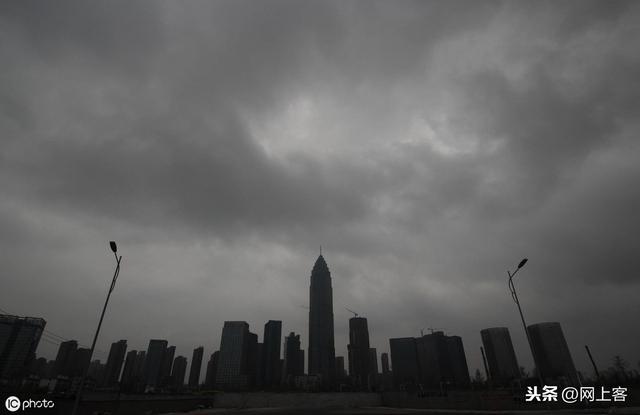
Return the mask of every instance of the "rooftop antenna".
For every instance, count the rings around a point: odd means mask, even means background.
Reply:
[[[345,307],[346,310],[354,314],[355,319],[356,318],[358,317],[358,313],[357,313],[354,311],[350,309]]]
[[[322,256],[322,247],[320,244],[320,256]]]

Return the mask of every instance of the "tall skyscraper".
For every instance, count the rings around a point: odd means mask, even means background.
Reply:
[[[346,377],[345,367],[344,356],[336,356],[336,380],[341,381]]]
[[[370,367],[370,349],[367,319],[362,317],[353,317],[349,319],[349,338],[350,342],[348,345],[349,369],[349,375],[353,384],[356,389],[369,389],[369,376],[371,372]]]
[[[205,377],[205,387],[210,388],[215,387],[216,381],[217,370],[219,357],[219,351],[216,351],[211,355],[207,365]]]
[[[377,352],[376,348],[370,348],[369,351],[369,363],[370,373],[375,376],[376,374],[377,376],[379,372],[378,365]]]
[[[225,321],[222,333],[220,347],[218,364],[216,376],[216,383],[219,388],[228,390],[239,389],[243,389],[249,386],[250,381],[249,376],[250,364],[249,360],[250,344],[250,338],[249,325],[243,321]]]
[[[437,388],[448,386],[465,387],[469,385],[470,381],[466,359],[461,338],[458,336],[445,336],[443,332],[437,331],[416,339],[416,345],[421,382],[428,387]]]
[[[309,340],[308,375],[320,375],[324,389],[333,387],[335,376],[335,367],[334,326],[331,275],[324,258],[321,254],[317,259],[312,270],[310,280]]]
[[[126,354],[127,344],[126,340],[120,340],[120,341],[112,343],[105,368],[105,376],[102,383],[104,387],[113,387],[117,386],[125,355]]]
[[[396,387],[401,387],[420,383],[420,372],[418,362],[416,343],[416,339],[412,337],[404,338],[393,338],[389,340],[390,346],[390,352],[393,368],[393,379]]]
[[[61,343],[58,350],[55,361],[53,373],[53,377],[61,376],[65,376],[69,377],[73,376],[75,359],[75,355],[77,348],[77,341],[73,340],[69,340]]]
[[[129,392],[133,391],[135,383],[135,366],[137,355],[137,350],[132,350],[127,353],[125,359],[120,382],[121,388],[122,391]]]
[[[193,350],[192,362],[190,370],[189,381],[189,386],[192,388],[197,388],[199,385],[199,381],[200,377],[203,354],[204,348],[201,346]]]
[[[87,371],[90,364],[91,352],[90,348],[77,348],[72,359],[73,361],[72,366],[71,377],[82,377],[85,372]]]
[[[152,339],[149,342],[148,348],[146,354],[144,366],[144,381],[145,385],[152,387],[160,386],[159,385],[161,378],[164,360],[168,343],[166,340]]]
[[[180,390],[184,385],[184,381],[186,373],[187,361],[186,357],[182,356],[178,356],[174,359],[171,376],[172,385]]]
[[[535,357],[538,368],[545,382],[555,382],[567,384],[578,384],[577,373],[566,341],[563,332],[559,323],[555,322],[546,322],[544,323],[532,324],[527,327],[531,340],[533,352]]]
[[[489,369],[489,375],[493,384],[506,386],[512,381],[520,378],[520,372],[514,349],[508,328],[504,327],[495,327],[481,330],[481,336]]]
[[[165,352],[162,363],[162,367],[159,381],[161,386],[167,386],[172,384],[170,377],[172,372],[172,367],[174,360],[175,353],[176,347],[174,346],[170,346],[165,349]]]
[[[381,359],[382,371],[383,375],[386,375],[390,373],[389,359],[389,355],[386,353],[382,353],[381,355]]]
[[[297,335],[292,331],[289,336],[285,337],[284,346],[284,356],[282,382],[290,386],[293,386],[295,376],[300,376],[304,374],[304,352],[300,347],[300,335]]]
[[[0,315],[0,379],[16,379],[24,377],[31,363],[35,358],[35,353],[46,323],[45,319],[28,317],[21,317],[10,315]]]
[[[280,370],[279,366],[281,350],[281,337],[282,323],[281,321],[269,320],[265,325],[264,329],[263,344],[263,372],[264,386],[268,387],[280,384],[280,380],[278,377]]]

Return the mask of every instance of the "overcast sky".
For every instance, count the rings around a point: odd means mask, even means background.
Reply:
[[[126,338],[130,349],[145,350],[150,338],[165,338],[190,360],[193,348],[203,344],[207,355],[218,349],[224,320],[246,320],[261,339],[267,319],[283,320],[283,334],[300,333],[307,350],[309,275],[321,246],[333,276],[336,355],[347,355],[349,307],[368,318],[372,347],[388,352],[388,338],[414,336],[430,326],[463,338],[471,373],[481,366],[479,330],[489,327],[509,326],[520,364],[530,368],[533,362],[507,284],[507,274],[524,256],[530,259],[515,281],[528,323],[560,321],[579,370],[592,374],[583,345],[588,344],[601,369],[618,353],[638,370],[640,297],[640,143],[640,3],[631,1],[439,2],[375,1],[233,1],[207,2],[0,2],[0,308],[13,314],[44,317],[51,332],[89,345],[116,264],[107,242],[116,239],[124,259],[99,340],[97,357],[104,361],[111,342]],[[42,340],[37,354],[53,359],[58,347]]]

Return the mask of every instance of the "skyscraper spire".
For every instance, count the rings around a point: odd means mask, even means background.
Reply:
[[[310,279],[309,337],[308,360],[308,375],[320,375],[324,389],[332,389],[335,378],[335,358],[334,335],[333,307],[331,277],[329,269],[321,253],[313,267]]]

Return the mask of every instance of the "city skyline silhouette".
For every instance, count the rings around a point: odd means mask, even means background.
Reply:
[[[585,345],[602,371],[618,356],[633,370],[640,370],[640,338],[636,318],[640,313],[640,245],[633,230],[640,228],[640,148],[638,141],[640,4],[633,1],[483,2],[291,1],[219,1],[188,4],[116,1],[100,4],[71,0],[42,5],[25,1],[0,4],[0,59],[3,63],[0,96],[0,313],[45,318],[47,325],[36,355],[54,360],[61,341],[76,340],[81,348],[89,348],[113,274],[113,255],[107,242],[116,240],[124,261],[97,340],[94,358],[106,362],[112,343],[127,339],[127,350],[147,350],[149,339],[163,339],[191,364],[193,348],[203,346],[201,379],[212,353],[219,349],[225,321],[244,321],[259,338],[267,320],[282,321],[281,336],[299,335],[309,370],[310,271],[321,253],[331,272],[334,353],[348,369],[349,320],[356,314],[367,319],[370,349],[390,354],[390,338],[417,338],[435,331],[462,338],[470,376],[483,371],[481,329],[508,327],[518,364],[531,372],[535,364],[507,280],[523,258],[530,259],[513,280],[527,325],[559,321],[576,369],[589,377],[594,373]]]

